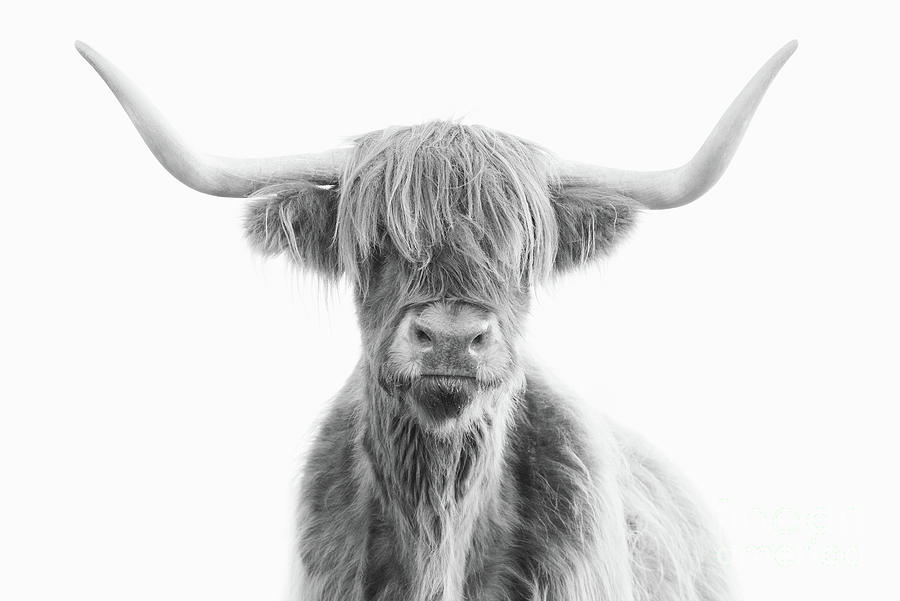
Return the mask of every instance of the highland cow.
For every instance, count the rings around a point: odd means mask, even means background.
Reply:
[[[695,157],[681,168],[657,172],[630,172],[564,162],[530,142],[483,127],[442,121],[378,131],[356,138],[350,147],[314,155],[247,160],[198,154],[185,145],[127,79],[95,51],[80,43],[77,48],[107,82],[160,162],[183,183],[208,194],[252,198],[245,224],[250,244],[265,255],[282,255],[330,280],[345,278],[353,284],[364,353],[318,431],[303,472],[298,529],[299,596],[309,601],[721,600],[730,596],[715,534],[682,481],[645,444],[608,422],[587,429],[570,399],[553,387],[523,356],[520,337],[533,290],[546,279],[603,257],[630,231],[640,210],[674,207],[695,200],[717,181],[729,162],[764,91],[797,46],[789,43],[766,63],[729,108]]]

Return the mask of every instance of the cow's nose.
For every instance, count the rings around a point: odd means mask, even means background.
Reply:
[[[411,324],[413,341],[420,352],[439,352],[447,350],[454,350],[462,352],[468,352],[476,354],[482,350],[489,335],[490,325],[486,324],[461,331],[436,330],[418,321]]]
[[[423,375],[474,376],[479,356],[487,351],[491,345],[497,343],[493,325],[488,320],[463,314],[449,319],[445,316],[431,316],[422,314],[410,323],[409,340],[419,357]]]

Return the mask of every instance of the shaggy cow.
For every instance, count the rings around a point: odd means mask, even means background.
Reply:
[[[640,208],[667,208],[690,202],[714,184],[726,167],[768,85],[797,45],[791,42],[766,63],[730,107],[695,157],[679,169],[642,174],[563,162],[520,138],[481,127],[441,121],[382,130],[359,137],[350,148],[314,155],[248,160],[202,155],[189,150],[127,79],[100,55],[79,42],[78,49],[107,82],[158,159],[177,179],[198,190],[215,195],[253,198],[245,222],[251,245],[267,255],[282,254],[331,280],[347,278],[354,287],[365,351],[321,426],[305,466],[298,529],[301,598],[309,600],[482,600],[719,600],[730,595],[714,535],[685,487],[647,446],[611,424],[587,430],[573,405],[520,356],[520,336],[534,286],[550,276],[583,265],[607,253],[631,229]]]

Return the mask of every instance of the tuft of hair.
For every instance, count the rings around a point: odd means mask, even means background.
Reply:
[[[630,198],[617,193],[601,189],[594,185],[576,181],[562,181],[552,192],[559,231],[559,241],[555,264],[555,273],[561,274],[592,263],[598,258],[606,256],[625,239],[635,226],[642,207],[639,203]]]
[[[336,237],[340,266],[351,279],[365,288],[359,267],[380,252],[393,252],[423,274],[438,261],[464,261],[466,267],[499,282],[533,283],[551,272],[556,254],[558,230],[548,188],[552,172],[549,155],[539,147],[514,136],[479,126],[439,120],[413,126],[387,128],[356,138],[356,148],[341,178]]]
[[[334,282],[338,281],[340,270],[336,255],[332,250],[334,235],[337,195],[332,189],[315,185],[305,181],[295,181],[272,185],[262,189],[253,195],[244,218],[244,233],[253,248],[265,256],[275,256],[286,252],[295,266],[310,269]]]

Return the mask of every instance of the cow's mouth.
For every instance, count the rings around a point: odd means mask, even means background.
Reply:
[[[418,379],[435,380],[439,380],[445,383],[451,383],[452,381],[467,380],[475,383],[477,380],[476,376],[470,374],[447,372],[443,373],[423,373],[418,376]]]
[[[478,383],[474,377],[468,376],[437,374],[430,374],[420,376],[414,380],[409,388],[409,394],[412,400],[430,420],[436,423],[443,423],[449,420],[459,418],[472,401],[479,389]]]

